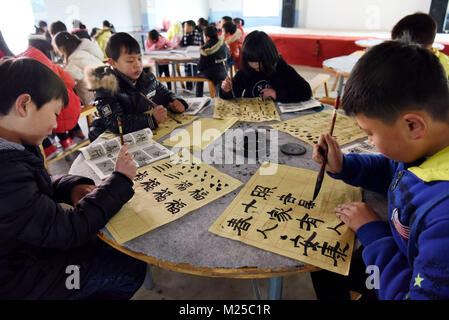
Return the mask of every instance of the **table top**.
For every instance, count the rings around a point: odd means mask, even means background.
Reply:
[[[379,44],[385,41],[388,41],[385,39],[374,39],[370,38],[368,39],[364,39],[356,40],[355,43],[357,45],[365,48],[369,48]],[[443,50],[445,46],[443,44],[435,42],[436,43],[433,43],[432,47],[438,50]]]
[[[211,277],[242,278],[268,278],[303,272],[319,270],[315,267],[295,260],[210,233],[208,229],[224,211],[240,191],[239,187],[233,192],[176,220],[140,236],[121,245],[115,242],[105,227],[101,231],[100,237],[112,246],[125,253],[147,262],[169,270]],[[312,147],[306,143],[282,132],[278,132],[278,141],[269,141],[277,144],[278,148],[285,143],[298,143],[306,149],[306,154],[299,156],[290,156],[278,151],[278,163],[286,165],[318,171],[320,166],[312,160]],[[210,164],[219,170],[239,180],[245,184],[259,168],[260,163],[248,164],[241,164]],[[89,177],[100,185],[101,181],[85,162],[81,153],[73,163],[69,173]],[[384,198],[374,193],[365,191],[364,198],[377,212],[386,212],[386,203]],[[231,129],[239,128],[243,129],[264,127],[277,121],[263,123],[250,123],[238,122]],[[281,114],[282,121],[316,112],[309,109],[308,111]],[[211,104],[200,112],[197,116],[208,118],[213,118],[214,99]],[[218,139],[203,151],[208,154],[221,139]],[[169,135],[158,140],[160,143],[171,136]]]
[[[360,55],[345,55],[347,56],[342,56],[329,59],[323,61],[323,67],[329,70],[336,72],[341,73],[345,76],[349,76],[353,68],[357,62],[360,58]]]

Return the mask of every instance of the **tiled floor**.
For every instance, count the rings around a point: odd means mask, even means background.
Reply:
[[[155,300],[165,299],[172,300],[182,299],[191,300],[226,300],[255,299],[252,282],[248,279],[233,279],[209,278],[179,273],[166,270],[156,267],[152,267],[155,287],[151,291],[143,287],[136,293],[133,299],[140,300],[144,300],[148,299]],[[299,300],[314,300],[316,298],[310,278],[310,274],[305,273],[292,276],[284,277],[282,293],[282,299]],[[79,153],[74,153],[68,157],[55,163],[50,166],[50,170],[52,174],[64,174],[68,172],[72,163]],[[311,79],[318,73],[329,73],[324,70],[310,67],[298,66],[294,66],[297,71],[307,80]],[[259,279],[257,282],[261,295],[262,300],[267,298],[268,279]],[[81,120],[80,124],[86,134],[87,132],[87,126],[85,120]],[[321,86],[316,95],[319,97],[324,96],[324,90]],[[329,83],[331,89],[335,77],[332,77]],[[208,95],[207,86],[205,86],[205,94]],[[335,96],[335,92],[331,92],[330,96]]]

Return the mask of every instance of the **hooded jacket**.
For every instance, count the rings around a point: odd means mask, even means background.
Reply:
[[[241,69],[235,75],[232,82],[232,89],[229,93],[220,89],[219,96],[224,99],[230,99],[243,97],[246,98],[255,98],[263,96],[262,89],[271,88],[276,91],[276,101],[284,103],[299,102],[309,100],[312,95],[311,89],[309,83],[298,74],[294,68],[287,64],[280,55],[274,74],[267,75],[262,71],[259,72],[251,68],[247,72]]]
[[[103,53],[96,42],[86,39],[82,39],[80,44],[68,58],[68,60],[65,69],[76,82],[77,82],[76,87],[77,92],[81,99],[84,105],[90,104],[94,98],[94,94],[88,90],[87,84],[84,80],[84,70],[91,65],[97,67],[103,65]]]
[[[231,55],[235,62],[235,66],[237,70],[240,69],[241,65],[241,52],[244,39],[244,35],[241,30],[241,28],[237,28],[235,33],[233,34],[225,41],[229,48]]]
[[[155,78],[153,74],[144,70],[134,85],[130,82],[126,76],[109,66],[105,66],[97,68],[86,68],[86,77],[89,89],[95,91],[95,100],[94,104],[99,112],[100,118],[93,121],[90,128],[89,139],[93,141],[106,130],[119,134],[117,118],[120,117],[124,134],[147,128],[154,130],[158,127],[157,123],[153,116],[144,112],[153,109],[153,105],[145,97],[151,100],[158,105],[162,105],[173,112],[168,104],[172,102],[176,99],[183,103],[187,110],[188,104],[182,99],[178,98]]]
[[[82,276],[89,269],[91,260],[97,250],[95,235],[120,209],[134,194],[132,180],[119,173],[114,173],[94,191],[85,197],[72,209],[63,209],[58,203],[72,204],[70,198],[73,187],[79,184],[95,184],[92,180],[82,177],[68,175],[50,178],[44,167],[42,155],[38,147],[25,147],[0,138],[0,221],[0,299],[65,299],[74,293],[65,287],[67,277],[66,268],[71,265],[79,265],[82,285]]]
[[[339,174],[330,176],[355,186],[359,186],[388,196],[388,212],[389,222],[381,221],[374,221],[361,226],[357,231],[357,235],[364,247],[363,258],[367,266],[373,265],[379,267],[379,288],[377,292],[379,299],[449,299],[449,173],[449,146],[431,157],[407,164],[395,162],[381,155],[365,155],[351,154],[344,157],[343,171]]]
[[[228,59],[230,59],[230,53],[223,39],[219,38],[218,40],[211,40],[207,41],[205,45],[200,49],[200,59],[198,63],[198,71],[207,78],[215,82],[221,81],[227,78],[227,71],[226,67]]]

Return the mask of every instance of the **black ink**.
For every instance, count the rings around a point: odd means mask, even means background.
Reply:
[[[241,204],[245,206],[245,211],[243,212],[248,213],[248,209],[251,208],[257,209],[258,208],[253,205],[256,204],[257,201],[253,199],[251,202],[252,203],[246,204],[243,203]]]
[[[166,200],[167,197],[173,194],[173,193],[166,188],[158,192],[153,192],[154,196],[155,194],[155,199],[157,202],[161,202]]]
[[[145,191],[147,192],[151,191],[156,187],[160,185],[160,182],[157,181],[157,178],[153,178],[155,179],[151,179],[148,181],[144,182],[140,182],[140,185],[143,186]]]
[[[264,239],[267,239],[267,237],[265,233],[265,232],[273,230],[277,228],[278,226],[278,224],[277,224],[273,227],[268,229],[262,230],[257,229],[256,231],[262,233],[264,237]]]
[[[228,227],[233,227],[233,231],[238,230],[238,236],[241,236],[241,230],[245,231],[249,231],[248,230],[251,225],[251,224],[247,222],[253,218],[254,217],[250,217],[246,219],[240,218],[239,220],[235,219],[228,220]]]
[[[310,227],[312,226],[317,229],[317,225],[315,225],[319,222],[324,222],[323,220],[312,218],[306,213],[303,218],[299,219],[295,219],[300,222],[300,229],[303,229],[304,224],[306,224],[306,230],[309,231],[310,231]]]
[[[181,199],[177,200],[174,200],[165,204],[166,206],[167,211],[168,211],[173,214],[180,212],[180,210],[186,206],[186,204],[181,201]]]
[[[270,215],[270,220],[276,220],[279,222],[285,221],[292,220],[292,218],[288,213],[293,210],[290,207],[288,210],[277,208],[276,208],[267,213]]]
[[[346,223],[342,222],[340,223],[336,226],[332,228],[333,227],[327,227],[327,229],[334,230],[338,235],[342,235],[341,234],[337,229],[345,224]]]
[[[264,198],[264,200],[268,200],[265,198],[270,195],[270,194],[274,192],[272,191],[277,189],[277,187],[269,188],[270,187],[265,187],[258,185],[257,185],[251,193],[251,196]]]

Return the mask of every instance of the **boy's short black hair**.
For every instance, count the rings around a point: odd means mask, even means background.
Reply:
[[[408,15],[401,19],[393,28],[391,34],[391,38],[394,40],[404,38],[410,38],[410,40],[424,46],[432,45],[435,39],[436,35],[437,28],[437,24],[434,18],[428,14],[419,12],[414,14]]]
[[[232,22],[226,22],[222,27],[226,33],[233,34],[236,32],[237,28],[237,26]]]
[[[160,36],[159,32],[157,30],[153,29],[154,30],[149,31],[148,36],[150,40],[154,41],[158,41]]]
[[[233,21],[234,23],[243,27],[245,23],[244,20],[245,19],[239,18],[234,18]]]
[[[61,78],[54,73],[51,69],[36,60],[28,58],[8,58],[0,61],[0,88],[0,115],[8,115],[18,97],[23,94],[29,94],[39,110],[44,105],[54,99],[61,99],[66,107],[69,101],[67,90],[65,85]]]
[[[192,20],[186,20],[188,21],[184,21],[183,24],[184,27],[184,24],[191,25],[189,26],[195,27],[196,25],[196,23]]]
[[[272,40],[265,32],[256,30],[248,34],[245,39],[242,46],[242,68],[246,73],[252,70],[248,63],[249,62],[259,62],[261,66],[261,71],[268,75],[274,73],[280,58],[277,48]]]
[[[220,18],[226,22],[232,22],[232,17],[228,16],[222,16],[224,17]]]
[[[124,48],[127,54],[140,54],[141,50],[140,46],[136,39],[129,34],[124,32],[120,32],[112,35],[108,40],[105,47],[105,51],[107,56],[117,62],[121,54],[122,48]]]
[[[216,27],[212,25],[208,25],[204,30],[204,34],[212,40],[217,40],[218,38],[218,31]]]
[[[449,93],[448,84],[445,72],[437,57],[430,51],[417,44],[408,43],[403,41],[387,41],[370,49],[362,56],[353,69],[345,87],[345,91],[342,100],[343,108],[347,114],[352,115],[362,114],[367,117],[379,119],[389,124],[393,124],[401,113],[408,110],[422,110],[427,112],[434,120],[449,121]]]
[[[53,22],[50,26],[50,30],[49,30],[51,35],[53,36],[60,32],[67,31],[68,31],[66,25],[61,21],[55,21],[57,22]]]

